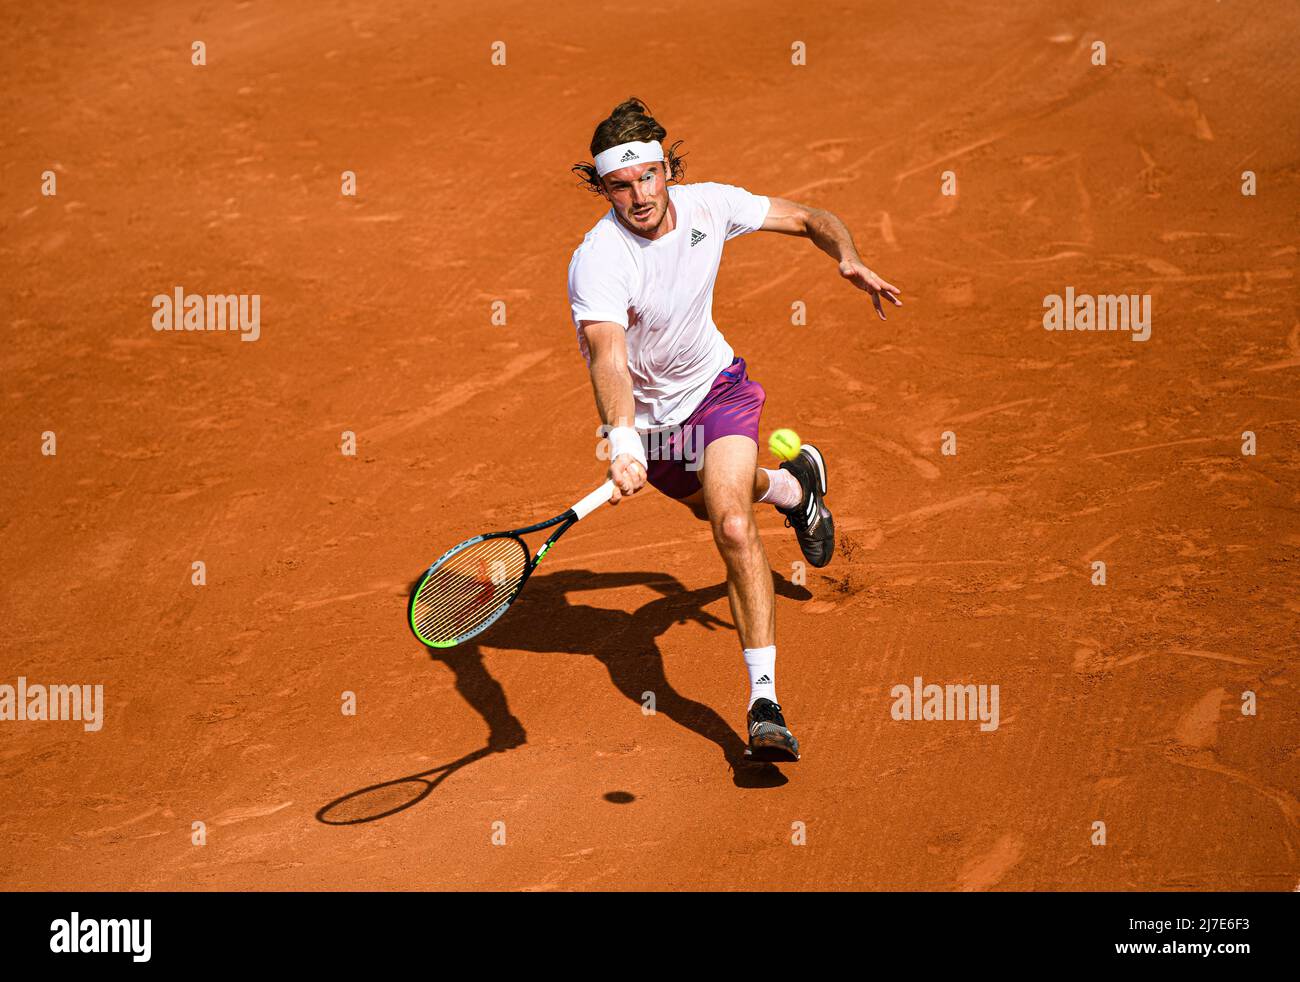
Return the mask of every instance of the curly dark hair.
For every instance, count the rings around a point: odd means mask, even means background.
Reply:
[[[644,101],[631,96],[612,110],[609,116],[597,126],[589,147],[593,158],[606,149],[631,141],[664,141],[668,131],[652,116]],[[685,165],[677,149],[683,141],[679,140],[664,149],[668,165],[667,182],[680,182],[685,172]],[[594,164],[584,161],[570,168],[581,178],[582,186],[593,193],[600,194],[603,188]]]

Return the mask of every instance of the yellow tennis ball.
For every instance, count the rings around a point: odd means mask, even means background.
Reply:
[[[798,454],[802,445],[798,434],[790,429],[778,429],[769,436],[768,446],[772,453],[779,459],[788,461],[794,459]]]

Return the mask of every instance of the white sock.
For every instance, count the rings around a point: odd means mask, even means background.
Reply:
[[[743,652],[744,659],[749,675],[751,686],[749,703],[747,709],[759,698],[766,698],[776,702],[775,677],[776,645],[770,645],[762,648],[746,648]]]
[[[758,501],[773,504],[777,507],[789,509],[799,505],[803,496],[803,490],[798,480],[790,471],[783,469],[772,470],[763,468],[764,473],[768,476],[769,488]]]

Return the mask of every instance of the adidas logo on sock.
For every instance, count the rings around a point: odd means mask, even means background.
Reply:
[[[759,685],[766,684],[771,684],[772,680],[768,675],[765,674],[759,678],[755,684]]]
[[[691,245],[692,247],[702,241],[706,238],[706,234],[696,229],[692,228],[691,233]]]
[[[634,150],[628,149],[620,159],[620,163],[638,159],[638,156]]]

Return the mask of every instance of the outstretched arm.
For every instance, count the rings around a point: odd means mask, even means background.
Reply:
[[[902,305],[898,295],[901,291],[881,278],[863,263],[848,229],[842,221],[831,212],[776,197],[769,197],[770,209],[760,230],[778,232],[807,238],[838,262],[841,275],[856,287],[870,294],[876,311],[883,321],[885,316],[881,302],[881,295],[897,307]]]

